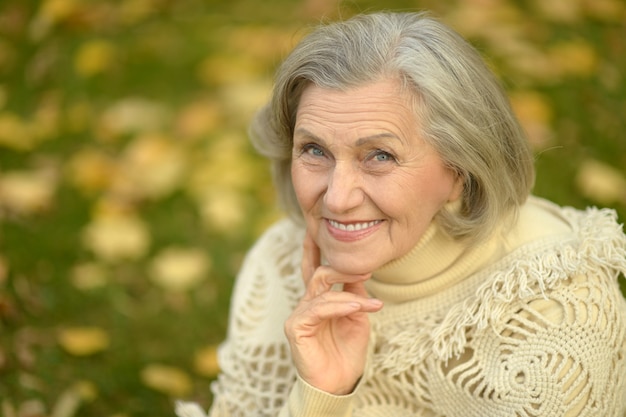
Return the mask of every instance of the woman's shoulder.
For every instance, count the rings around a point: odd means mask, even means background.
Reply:
[[[608,208],[599,208],[592,206],[582,209],[566,206],[562,206],[543,198],[531,195],[520,211],[517,229],[519,234],[523,230],[532,237],[537,237],[558,234],[593,232],[599,224],[604,228],[608,227],[619,234],[623,235],[622,225],[618,222],[616,210]]]
[[[273,260],[275,255],[284,256],[287,254],[300,254],[305,232],[304,226],[289,218],[285,217],[277,220],[272,224],[263,232],[250,249],[247,257],[263,257],[272,256]]]
[[[525,205],[521,207],[513,227],[506,227],[502,237],[502,242],[508,254],[521,254],[525,256],[536,250],[543,251],[547,248],[560,248],[564,245],[575,245],[585,243],[599,244],[598,238],[613,245],[623,246],[626,239],[622,229],[622,225],[618,223],[616,213],[613,209],[590,207],[582,210],[571,207],[560,206],[552,202],[536,196],[530,196]]]
[[[304,226],[295,220],[289,217],[281,217],[268,226],[263,232],[258,239],[257,242],[265,243],[269,241],[275,241],[281,243],[289,242],[293,244],[295,239],[299,239],[299,241],[295,243],[301,244],[304,236]]]
[[[562,207],[543,199],[532,197],[521,212],[518,225],[512,233],[516,233],[523,238],[517,248],[483,272],[488,278],[478,293],[490,298],[507,302],[527,296],[533,297],[539,294],[545,297],[547,291],[561,288],[575,276],[583,276],[589,279],[598,279],[611,286],[615,284],[619,275],[626,274],[626,236],[614,210],[591,207],[581,210],[569,207]]]
[[[244,335],[251,338],[254,333],[263,339],[283,340],[282,326],[275,325],[283,322],[302,293],[303,284],[299,274],[302,252],[302,241],[304,234],[302,227],[288,219],[281,219],[269,227],[259,238],[247,254],[235,281],[231,303],[231,322],[229,330],[231,337]]]
[[[568,214],[566,209],[547,200],[534,196],[530,196],[527,201],[520,209],[514,223],[513,227],[505,227],[504,240],[508,252],[512,252],[517,249],[523,246],[536,243],[544,240],[567,239],[573,237],[576,221]]]
[[[464,333],[469,327],[478,329],[494,326],[497,321],[507,320],[508,314],[530,304],[549,306],[561,303],[553,300],[575,299],[579,293],[599,294],[603,297],[609,297],[615,301],[612,307],[624,313],[624,301],[618,285],[618,277],[626,275],[626,238],[614,210],[591,207],[584,210],[560,206],[536,197],[531,197],[520,213],[518,224],[511,234],[517,233],[514,247],[504,257],[476,275],[475,279],[480,283],[473,295],[451,308],[444,322],[445,332],[441,333],[436,348],[442,355],[448,357],[460,351],[465,341]]]

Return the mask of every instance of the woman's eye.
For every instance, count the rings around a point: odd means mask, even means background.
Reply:
[[[324,151],[319,147],[313,144],[308,144],[303,147],[304,154],[305,153],[311,155],[311,156],[320,157],[324,156]]]
[[[381,150],[377,150],[374,155],[374,159],[379,162],[388,162],[393,161],[396,159],[389,153]]]

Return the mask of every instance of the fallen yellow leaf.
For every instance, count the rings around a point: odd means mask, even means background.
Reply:
[[[220,97],[225,107],[231,114],[236,116],[245,120],[251,119],[258,109],[266,103],[271,94],[272,85],[270,81],[266,79],[260,79],[246,82],[238,82],[223,87],[220,93]]]
[[[194,138],[205,137],[213,131],[217,126],[221,116],[218,104],[210,100],[205,99],[190,103],[183,108],[179,114],[176,121],[176,129],[179,135],[185,138]]]
[[[117,52],[114,44],[104,40],[94,40],[82,45],[75,58],[74,65],[76,72],[83,77],[90,77],[109,70],[114,63]]]
[[[77,10],[78,2],[77,0],[47,0],[42,3],[40,8],[39,13],[44,16],[48,19],[54,22],[62,20],[69,16]]]
[[[165,249],[155,257],[150,266],[150,274],[153,281],[162,288],[172,291],[185,291],[195,286],[207,277],[211,264],[211,260],[207,255],[205,250],[198,248],[191,248],[171,247]]]
[[[125,134],[133,134],[154,131],[158,131],[166,125],[170,118],[170,112],[163,103],[138,97],[128,97],[120,100],[104,110],[98,123],[99,137],[105,140],[109,140]]]
[[[0,206],[17,213],[22,214],[29,214],[39,212],[45,210],[51,206],[56,191],[57,179],[45,171],[16,171],[3,174],[0,178]]]
[[[232,233],[242,227],[243,223],[246,219],[246,208],[248,205],[245,196],[240,192],[225,188],[218,188],[207,190],[200,204],[200,213],[204,224],[210,230],[226,233]]]
[[[141,370],[141,380],[149,388],[174,397],[184,397],[189,395],[192,390],[192,382],[188,374],[181,369],[171,366],[159,364],[150,364]]]
[[[518,91],[510,94],[510,98],[513,109],[527,134],[532,146],[536,149],[542,149],[546,148],[552,136],[552,130],[550,125],[553,115],[552,108],[545,96],[539,93],[531,91]]]
[[[195,198],[200,200],[204,199],[208,189],[215,187],[240,190],[256,186],[259,179],[259,170],[247,149],[247,139],[242,135],[232,132],[225,132],[213,141],[204,151],[197,154],[187,177],[187,188]]]
[[[573,23],[579,22],[582,19],[581,0],[551,0],[547,1],[543,0],[534,0],[532,4],[538,12],[546,18],[554,22]]]
[[[32,150],[37,143],[36,135],[31,125],[21,117],[11,112],[0,113],[0,144],[16,150],[25,151]]]
[[[576,184],[583,195],[603,205],[610,205],[619,202],[626,203],[626,178],[623,173],[609,165],[600,161],[588,159],[581,164],[576,177]]]
[[[148,249],[150,244],[150,235],[147,227],[141,219],[132,215],[104,215],[96,218],[83,230],[83,240],[86,246],[94,252],[100,259],[110,262],[116,262],[126,260],[133,260],[138,259],[144,256]]]
[[[110,343],[110,338],[108,333],[104,330],[98,327],[93,327],[87,326],[85,327],[75,327],[65,328],[60,331],[57,338],[59,345],[67,352],[76,356],[86,356],[101,352],[109,347]]]
[[[194,368],[197,373],[203,376],[209,377],[213,377],[217,375],[219,371],[219,367],[217,355],[217,346],[211,345],[201,349],[195,353],[194,360]]]
[[[114,177],[117,167],[116,161],[110,156],[101,151],[93,149],[85,149],[80,151],[71,158],[67,166],[67,174],[71,182],[83,192],[90,193],[100,191],[108,187],[111,183]]]
[[[131,142],[125,150],[114,186],[116,192],[134,197],[160,198],[177,189],[186,170],[186,160],[184,151],[175,141],[165,136],[153,134],[148,134],[140,136]]]
[[[554,67],[558,69],[561,75],[566,76],[579,76],[583,77],[590,76],[595,73],[598,65],[598,60],[597,53],[589,43],[582,40],[567,42],[558,44],[552,47],[549,52]]]

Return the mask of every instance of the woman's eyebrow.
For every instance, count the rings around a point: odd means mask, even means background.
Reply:
[[[357,139],[355,144],[359,147],[367,145],[371,142],[376,141],[382,139],[395,139],[401,142],[403,141],[396,135],[392,133],[385,132],[381,133],[367,136]],[[298,136],[299,137],[310,139],[321,143],[325,143],[324,139],[323,139],[306,129],[299,126],[294,132],[294,137]]]
[[[324,143],[325,141],[321,138],[316,135],[305,128],[299,127],[294,132],[293,137],[295,138],[296,136]]]
[[[359,146],[363,146],[369,143],[369,142],[376,141],[382,139],[389,139],[387,138],[395,139],[401,142],[403,141],[397,135],[390,133],[384,132],[386,133],[382,133],[368,136],[360,138],[356,141],[356,145]]]

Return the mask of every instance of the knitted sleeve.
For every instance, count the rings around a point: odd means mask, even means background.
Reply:
[[[230,319],[227,338],[218,351],[220,374],[212,387],[214,399],[209,415],[213,417],[260,416],[277,416],[285,402],[296,377],[291,361],[288,344],[284,332],[284,323],[302,293],[300,266],[302,233],[291,221],[283,220],[272,227],[261,237],[247,255],[234,286],[230,309]]]
[[[230,319],[227,338],[218,351],[220,374],[212,386],[214,400],[208,416],[213,417],[311,417],[323,415],[350,416],[352,411],[353,395],[334,396],[318,390],[298,377],[291,360],[288,343],[283,331],[284,322],[291,313],[304,291],[300,268],[304,231],[288,220],[283,220],[271,227],[257,242],[247,255],[236,281],[231,302]],[[176,416],[181,417],[208,417],[198,403],[179,401],[176,405]]]
[[[295,417],[316,416],[318,412],[335,415],[348,415],[353,400],[348,396],[333,396],[315,389],[297,377],[291,358],[288,343],[284,334],[284,322],[291,313],[304,291],[301,275],[301,266],[303,231],[289,220],[283,220],[272,227],[261,237],[247,255],[236,281],[231,302],[229,328],[227,338],[218,351],[220,374],[213,385],[214,401],[209,413],[210,417],[247,417],[268,416]],[[180,403],[177,408],[178,417],[205,417],[196,404]]]

